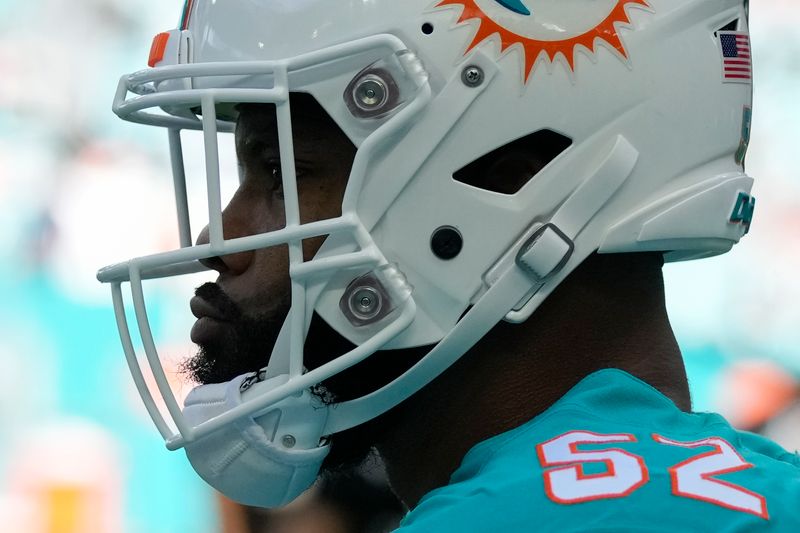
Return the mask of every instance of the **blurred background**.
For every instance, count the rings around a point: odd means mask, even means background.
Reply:
[[[176,26],[183,0],[137,3],[125,0],[0,0],[0,317],[0,530],[10,533],[208,533],[220,531],[312,532],[308,513],[371,506],[386,510],[389,523],[398,512],[366,478],[349,487],[322,487],[278,519],[222,501],[194,474],[182,453],[168,453],[138,399],[122,355],[107,288],[94,280],[97,267],[176,242],[166,137],[162,131],[123,123],[109,111],[118,76],[144,67],[153,34]],[[796,29],[800,6],[795,0],[762,0],[752,5],[751,24],[756,79],[753,130],[747,171],[756,178],[757,213],[750,235],[727,256],[666,267],[669,311],[687,362],[696,410],[719,410],[742,428],[762,431],[792,450],[800,448],[800,408],[797,403],[800,374],[800,112],[800,33]],[[193,353],[186,334],[191,323],[186,297],[166,290],[156,290],[151,321],[177,359]],[[341,501],[337,493],[369,494],[377,500]],[[356,517],[341,531],[356,531]],[[308,498],[316,498],[326,505],[310,506]]]

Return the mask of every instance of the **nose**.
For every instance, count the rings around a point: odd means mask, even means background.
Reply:
[[[222,213],[223,239],[228,240],[257,234],[268,231],[266,220],[263,215],[265,206],[260,206],[258,201],[248,197],[245,191],[239,190]],[[251,250],[200,259],[201,264],[222,274],[237,275],[244,273],[252,264],[256,253]],[[199,235],[196,242],[197,246],[210,243],[209,227],[205,226]]]
[[[248,266],[252,261],[252,252],[242,252],[240,253],[208,257],[199,259],[201,264],[222,274],[240,274],[246,270]],[[200,233],[195,245],[209,244],[209,228],[207,225]]]

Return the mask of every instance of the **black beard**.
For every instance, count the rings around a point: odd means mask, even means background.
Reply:
[[[266,366],[286,315],[276,318],[275,314],[245,315],[237,304],[216,283],[206,283],[195,290],[196,294],[224,313],[229,324],[217,338],[199,345],[198,353],[183,363],[180,370],[196,383],[206,384],[227,382],[242,374],[256,372]],[[397,377],[419,359],[423,352],[417,349],[378,353],[351,369],[335,376],[313,388],[312,392],[327,404],[353,399],[369,393]],[[330,436],[331,449],[322,467],[322,476],[328,479],[352,475],[372,454],[374,446],[384,431],[386,416],[352,429]],[[315,314],[312,319],[305,348],[305,365],[312,370],[355,347]]]
[[[206,283],[196,289],[195,294],[202,298],[221,311],[230,322],[230,326],[223,329],[221,335],[208,342],[197,345],[199,349],[197,354],[184,362],[181,366],[181,371],[196,383],[206,384],[227,382],[243,374],[257,371],[266,366],[284,319],[275,318],[274,314],[265,314],[247,317],[236,303],[215,283]]]

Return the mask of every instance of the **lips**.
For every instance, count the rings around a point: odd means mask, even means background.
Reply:
[[[219,321],[229,321],[229,318],[224,316],[223,312],[203,298],[195,295],[190,301],[190,309],[193,315],[198,319],[209,318]]]
[[[221,334],[223,328],[230,326],[231,318],[227,316],[219,309],[201,297],[195,296],[190,301],[190,308],[193,315],[198,319],[193,326],[190,333],[190,337],[193,342],[200,345],[206,344],[212,341]]]

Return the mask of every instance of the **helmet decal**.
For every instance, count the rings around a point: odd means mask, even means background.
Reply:
[[[524,64],[523,79],[527,83],[542,53],[553,64],[560,54],[566,61],[569,70],[574,73],[575,61],[579,46],[589,52],[595,52],[598,41],[603,41],[625,59],[629,57],[618,32],[619,25],[630,25],[630,20],[627,11],[629,5],[651,8],[646,0],[607,0],[593,3],[590,7],[583,7],[581,27],[576,27],[575,17],[578,7],[571,2],[554,2],[550,0],[526,0],[530,9],[520,0],[441,0],[435,7],[459,6],[463,9],[456,24],[462,24],[477,18],[478,29],[466,49],[465,54],[495,35],[500,36],[501,54],[517,44],[521,49]]]
[[[743,108],[743,112],[740,144],[735,154],[735,158],[738,165],[744,167],[746,157],[751,137],[752,113],[752,107],[746,104]]]
[[[516,13],[527,16],[531,15],[531,13],[521,0],[494,0],[498,3],[504,7]]]
[[[189,20],[191,15],[192,7],[193,9],[194,0],[186,0],[182,12],[182,16],[178,27],[182,30],[188,29]]]

